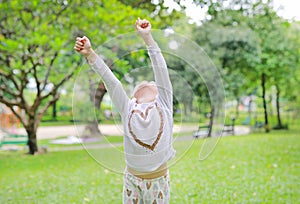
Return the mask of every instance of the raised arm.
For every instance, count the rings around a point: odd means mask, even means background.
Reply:
[[[151,34],[151,26],[150,22],[146,20],[142,20],[138,19],[136,22],[136,29],[141,36],[145,43],[146,44],[151,61],[155,79],[155,82],[157,86],[158,90],[158,96],[167,106],[170,110],[172,110],[173,102],[173,94],[172,85],[170,80],[168,71],[166,63],[164,58],[159,47],[153,38]]]
[[[79,53],[86,57],[89,63],[93,68],[101,77],[109,94],[114,105],[115,105],[122,115],[126,111],[129,100],[129,99],[126,93],[123,88],[121,83],[115,76],[109,68],[100,57],[96,54],[92,48],[90,41],[87,37],[81,37],[83,38],[77,37],[74,49]]]

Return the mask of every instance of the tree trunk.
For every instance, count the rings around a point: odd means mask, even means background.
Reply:
[[[92,121],[89,121],[87,125],[86,124],[85,129],[82,135],[80,136],[85,137],[98,137],[102,135],[101,131],[99,129],[98,125],[98,121],[96,120]]]
[[[265,124],[264,128],[265,126],[265,131],[268,132],[270,131],[269,127],[268,116],[267,108],[267,104],[265,96],[266,94],[265,85],[266,81],[266,77],[265,73],[262,73],[261,83],[262,89],[262,96],[263,102],[264,114]]]
[[[276,85],[276,103],[277,119],[277,127],[278,129],[282,129],[283,128],[281,120],[280,109],[280,104],[279,100],[280,96],[280,89],[278,85]]]
[[[211,108],[211,113],[210,118],[209,125],[210,129],[209,127],[208,137],[211,137],[213,125],[214,115],[215,113],[213,105]]]
[[[29,154],[34,155],[36,151],[37,152],[38,152],[38,148],[36,134],[37,130],[34,127],[34,122],[32,123],[27,126],[25,126],[26,131],[28,135],[28,144],[27,142],[29,149]]]
[[[55,120],[56,120],[57,115],[57,111],[56,104],[58,102],[55,101],[52,106],[52,119]]]
[[[252,99],[252,95],[248,96],[250,97],[248,108],[248,115],[250,119],[252,115],[252,106],[253,100]]]
[[[187,117],[189,113],[188,108],[188,104],[187,103],[183,103],[184,117]]]
[[[104,96],[107,91],[103,82],[100,82],[98,85],[97,89],[96,89],[95,93],[94,97],[95,95],[94,104],[95,108],[99,109],[100,111],[101,103],[102,101]]]
[[[105,86],[103,82],[97,83],[97,85],[95,85],[95,82],[90,79],[89,84],[90,94],[90,98],[94,105],[95,109],[99,112],[103,98],[107,91]],[[90,121],[88,125],[84,128],[89,131],[92,136],[101,136],[102,134],[98,127],[98,122],[100,121],[95,120],[94,121]],[[108,59],[108,60],[106,63],[111,70],[112,70],[114,61],[112,59]],[[114,46],[112,49],[113,52],[117,53],[119,48],[118,46]],[[93,71],[92,74],[94,74]],[[96,88],[94,87],[97,86]]]
[[[239,116],[239,108],[240,100],[238,96],[236,99],[237,103],[236,108],[236,114],[235,118],[238,118]]]
[[[90,81],[90,98],[93,103],[94,106],[97,111],[100,111],[101,104],[104,96],[107,91],[105,87],[103,82],[97,83],[97,88],[95,88],[94,82]],[[85,128],[83,137],[84,136],[101,136],[102,134],[98,126],[99,126],[98,122],[100,122],[96,119],[93,121],[89,121]]]

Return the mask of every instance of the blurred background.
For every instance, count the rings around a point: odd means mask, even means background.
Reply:
[[[110,117],[117,114],[112,105],[101,80],[90,70],[83,68],[86,64],[83,58],[73,50],[74,39],[78,36],[87,35],[96,47],[120,35],[134,31],[134,22],[138,17],[151,19],[153,28],[179,34],[197,43],[217,68],[221,76],[226,95],[226,116],[225,123],[230,123],[234,117],[236,124],[262,128],[267,132],[273,129],[286,129],[291,124],[299,124],[299,39],[299,17],[294,10],[297,6],[295,1],[248,0],[238,1],[233,0],[223,1],[197,0],[175,1],[120,1],[47,1],[1,1],[1,17],[0,52],[1,62],[0,83],[0,106],[1,128],[10,131],[23,127],[29,137],[29,145],[31,153],[37,151],[36,133],[39,125],[70,125],[76,122],[88,123],[87,128],[92,135],[101,135],[98,123],[114,123],[117,119],[117,115],[112,122]],[[190,71],[189,65],[182,60],[166,56],[168,66],[189,85],[190,92],[185,91],[186,84],[178,82],[174,85],[175,98],[174,102],[175,122],[206,124],[213,118],[210,96],[205,83],[194,70]],[[99,53],[117,76],[126,83],[136,84],[140,77],[134,74],[133,68],[140,68],[150,63],[147,54],[144,50],[123,54],[130,48],[120,40],[118,44],[106,43]],[[74,118],[72,111],[72,97],[75,79],[82,70],[86,70],[86,81],[82,81],[81,89],[85,86],[85,96],[81,103],[94,107],[96,116],[83,110],[79,118]],[[141,68],[138,75],[146,76]],[[133,76],[127,76],[130,71]],[[131,44],[135,43],[134,38]]]
[[[111,102],[101,78],[92,70],[84,58],[73,50],[76,37],[85,35],[90,38],[94,47],[122,83],[129,95],[136,84],[142,80],[151,80],[153,76],[149,71],[151,64],[143,43],[134,32],[134,24],[137,17],[149,19],[152,24],[154,37],[158,41],[167,62],[174,90],[174,128],[175,148],[178,153],[171,173],[173,178],[171,195],[173,203],[276,203],[299,203],[299,182],[300,88],[300,28],[299,1],[289,0],[117,0],[84,1],[80,0],[0,0],[0,7],[0,199],[1,203],[120,203],[122,188],[122,176],[110,173],[124,167],[122,129],[118,112]],[[222,134],[231,136],[219,142],[210,131],[218,118],[222,119]],[[217,94],[208,89],[210,84],[217,86],[222,93],[219,101],[224,101],[224,110],[217,111],[212,96]],[[217,143],[217,148],[207,160],[199,164],[199,152],[205,143],[211,154]],[[188,44],[198,49],[181,49]],[[214,70],[213,75],[208,74],[202,70]],[[184,59],[176,53],[190,56]],[[193,140],[204,136],[207,140]],[[27,154],[40,156],[30,158]],[[87,153],[78,150],[88,149]]]

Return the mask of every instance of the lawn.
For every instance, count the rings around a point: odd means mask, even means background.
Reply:
[[[221,138],[215,150],[207,159],[200,161],[198,156],[203,140],[197,140],[183,157],[176,162],[170,167],[171,179],[171,203],[274,203],[298,203],[300,199],[300,181],[299,177],[300,167],[300,130],[293,129],[288,131],[273,131],[267,134],[261,132],[245,136],[230,136]],[[0,203],[102,203],[121,203],[122,186],[123,178],[121,174],[115,173],[101,166],[84,150],[78,151],[52,152],[43,155],[31,156],[24,155],[19,152],[0,152]],[[111,161],[119,162],[120,158],[115,158],[111,148],[104,148],[99,151]],[[184,151],[191,141],[175,142],[175,148],[179,153]]]

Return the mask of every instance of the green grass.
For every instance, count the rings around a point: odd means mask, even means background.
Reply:
[[[300,128],[286,131],[273,131],[268,134],[260,132],[245,136],[231,136],[221,138],[215,150],[206,160],[200,161],[198,156],[203,140],[197,140],[183,157],[170,167],[171,179],[171,203],[274,203],[298,203],[300,199],[300,181],[299,177],[300,167]],[[102,203],[121,203],[123,178],[121,174],[117,174],[104,168],[96,162],[85,150],[79,151],[53,152],[47,154],[35,156],[28,156],[18,152],[0,152],[0,203]],[[118,162],[120,158],[114,158],[111,148],[98,150],[112,162]],[[175,147],[178,153],[183,152],[190,142],[176,142]]]

